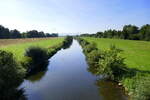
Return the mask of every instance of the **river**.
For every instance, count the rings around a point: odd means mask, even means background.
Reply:
[[[37,74],[30,77],[23,82],[20,87],[24,89],[24,93],[26,96],[28,100],[126,100],[128,99],[126,95],[124,93],[121,87],[117,86],[117,84],[110,81],[106,81],[97,77],[93,75],[87,70],[88,66],[85,55],[83,54],[82,49],[78,42],[74,39],[72,44],[69,48],[65,49],[62,49],[55,54],[50,60],[49,58],[49,64],[47,70],[42,72],[37,73]]]

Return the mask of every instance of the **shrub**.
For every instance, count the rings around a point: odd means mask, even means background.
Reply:
[[[30,58],[32,60],[29,61],[28,59],[29,63],[28,61],[29,67],[27,70],[28,73],[33,73],[38,71],[43,70],[47,67],[48,61],[49,56],[47,50],[43,48],[37,47],[30,47],[26,50],[25,55],[25,56]]]
[[[99,64],[98,63],[98,62],[100,58],[100,52],[99,54],[98,50],[92,50],[91,52],[87,54],[88,63],[91,65]]]
[[[90,67],[87,69],[94,74],[98,73],[97,72],[97,69],[99,65],[98,64],[100,57],[100,52],[97,50],[92,50],[91,52],[87,54],[87,60]]]
[[[126,65],[124,63],[124,58],[121,57],[120,54],[122,50],[118,49],[114,46],[110,46],[110,49],[106,51],[103,51],[103,53],[101,53],[101,59],[99,59],[99,65],[97,74],[103,74],[114,80],[115,79],[119,78],[123,76],[124,73],[125,75],[126,69]]]
[[[20,85],[21,81],[22,82],[25,75],[25,69],[18,64],[13,56],[13,54],[9,52],[3,51],[0,50],[0,91],[1,95],[0,93],[0,99],[2,95],[3,97],[7,96],[9,95],[7,95],[9,91],[15,88]]]
[[[23,68],[28,69],[30,66],[32,61],[31,57],[24,56],[20,62]]]
[[[98,75],[102,74],[113,80],[118,80],[124,76],[125,74],[126,76],[127,69],[125,64],[124,63],[124,57],[123,59],[120,55],[122,51],[123,50],[121,50],[117,48],[113,45],[111,45],[109,50],[99,50],[97,49],[95,44],[93,43],[89,43],[83,39],[79,38],[77,38],[77,39],[82,46],[83,48],[83,50],[87,57],[87,59],[89,66],[88,70],[92,72],[94,74]]]
[[[23,77],[24,77],[25,69],[24,69],[16,62],[14,56],[13,58],[13,54],[5,51],[1,51],[0,49],[0,89],[6,86],[9,87],[15,87],[19,85],[22,81]]]
[[[90,43],[92,44],[86,44],[88,45],[84,46],[83,45],[84,51],[86,54],[91,52],[93,50],[97,50],[96,45],[95,43]]]
[[[63,48],[66,49],[70,47],[72,43],[73,39],[73,37],[71,36],[66,36],[64,41],[63,42]]]

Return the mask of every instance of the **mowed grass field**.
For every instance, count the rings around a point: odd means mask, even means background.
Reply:
[[[104,49],[106,50],[107,49],[111,46],[109,45],[114,45],[118,48],[122,49],[123,50],[122,55],[125,59],[125,62],[129,68],[135,68],[139,70],[141,70],[150,71],[150,42],[144,41],[127,40],[117,39],[113,39],[99,38],[85,37],[83,38],[89,42],[93,42],[96,43],[96,44],[98,48],[103,50]]]
[[[24,55],[26,49],[31,46],[37,46],[45,48],[52,47],[59,44],[63,42],[64,38],[63,37],[59,37],[57,38],[39,38],[23,39],[0,39],[0,50],[4,50],[7,51],[12,52],[14,56],[17,60],[21,60]]]

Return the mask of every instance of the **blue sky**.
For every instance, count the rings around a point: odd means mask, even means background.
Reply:
[[[68,33],[72,34],[77,33],[93,33],[99,31],[103,31],[107,29],[122,29],[123,25],[128,24],[133,24],[139,26],[143,25],[144,24],[150,24],[150,0],[0,0],[0,24],[11,29],[17,29],[21,31],[21,32],[29,30],[35,29],[39,31],[49,32],[49,33],[53,32],[57,32],[61,35]]]

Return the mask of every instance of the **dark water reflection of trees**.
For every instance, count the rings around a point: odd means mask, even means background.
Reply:
[[[4,91],[0,91],[1,96],[0,94],[0,100],[27,100],[25,93],[25,90],[22,88],[10,88]],[[33,83],[38,81],[42,79],[45,74],[47,70],[46,70],[39,72],[34,75],[32,75],[26,78],[26,80],[27,80]]]
[[[19,89],[11,88],[6,90],[2,92],[1,91],[0,100],[27,100],[27,99],[24,93],[24,89],[23,88]]]
[[[42,71],[37,73],[38,74],[32,75],[26,78],[26,80],[27,80],[33,83],[41,80],[46,73],[47,70]]]
[[[105,78],[103,75],[99,75],[101,76],[98,76],[98,78],[95,83],[95,84],[98,88],[99,92],[99,96],[100,94],[102,98],[103,96],[103,100],[128,100],[128,98],[126,94],[125,96],[125,92],[123,88],[123,87],[120,86],[119,87],[117,83],[110,80],[106,79]],[[94,75],[97,75],[97,66],[89,66],[87,69],[88,71]]]
[[[97,80],[96,83],[97,87],[98,85],[99,95],[101,95],[103,98],[103,100],[128,100],[127,96],[124,94],[123,89],[123,88],[117,85],[118,84],[109,80],[99,79],[101,80]]]

